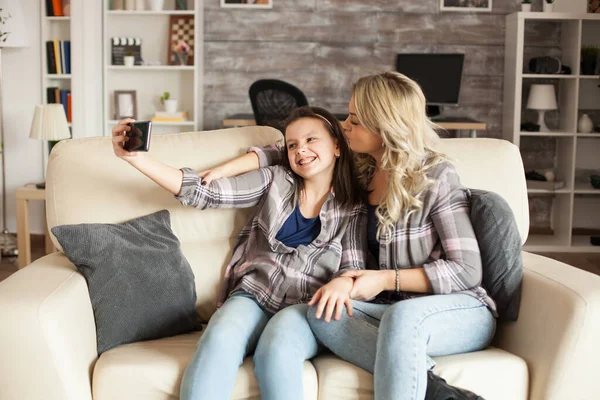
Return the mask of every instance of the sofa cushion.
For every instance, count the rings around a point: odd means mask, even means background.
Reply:
[[[124,345],[106,352],[98,360],[95,366],[93,376],[93,400],[133,399],[156,400],[171,400],[179,398],[179,388],[184,370],[191,359],[201,335],[200,331],[188,334],[156,340]],[[230,399],[260,399],[258,384],[254,375],[252,357],[247,357],[239,370]],[[305,362],[303,379],[305,392],[304,399],[317,400],[317,376],[314,368],[310,362]]]
[[[119,224],[82,224],[55,226],[52,230],[68,258],[86,279],[95,319],[97,335],[97,349],[99,354],[113,347],[123,344],[175,335],[191,331],[200,327],[195,308],[196,295],[194,283],[194,275],[187,261],[181,252],[178,239],[171,230],[169,211],[164,210]]]
[[[449,384],[471,390],[487,400],[526,400],[528,392],[528,372],[526,364],[522,359],[501,349],[491,347],[486,350],[470,353],[434,358],[436,365],[434,372],[444,378]],[[312,360],[319,378],[319,399],[328,399],[364,400],[373,398],[373,376],[366,371],[338,358],[333,355],[324,355]]]
[[[521,239],[513,213],[509,205],[501,196],[496,193],[482,190],[472,189],[470,199],[470,218],[480,247],[483,269],[482,284],[496,303],[498,314],[501,319],[515,321],[518,317],[520,304],[523,267]]]

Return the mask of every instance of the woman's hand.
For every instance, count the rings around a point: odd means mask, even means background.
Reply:
[[[325,309],[324,321],[329,323],[335,309],[335,314],[334,319],[338,321],[341,317],[344,305],[346,304],[348,315],[352,317],[352,306],[350,298],[350,291],[352,288],[352,279],[341,277],[339,277],[334,279],[325,285],[318,289],[308,304],[310,306],[317,304],[316,317],[320,319]]]
[[[340,276],[354,279],[354,283],[350,295],[351,299],[365,301],[369,300],[373,298],[383,291],[389,290],[390,272],[395,272],[391,270],[354,270],[345,272]],[[391,280],[394,281],[395,277]]]
[[[138,153],[136,152],[131,152],[124,150],[123,145],[128,139],[126,132],[130,131],[131,127],[127,124],[136,120],[129,118],[127,118],[120,121],[112,130],[112,139],[113,149],[116,156],[124,160],[129,162],[133,160],[137,157]]]

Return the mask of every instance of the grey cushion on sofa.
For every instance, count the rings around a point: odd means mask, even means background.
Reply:
[[[196,296],[193,273],[188,262],[180,250],[180,244],[170,227],[170,214],[166,209],[158,212],[119,224],[83,224],[56,226],[51,230],[62,246],[66,255],[87,281],[96,324],[98,354],[121,344],[176,335],[201,328],[195,309]]]
[[[513,213],[507,202],[499,195],[493,192],[471,189],[470,208],[470,217],[479,245],[482,259],[483,271],[482,285],[496,302],[499,318],[506,320],[517,320],[520,306],[522,273],[523,268],[521,239]]]

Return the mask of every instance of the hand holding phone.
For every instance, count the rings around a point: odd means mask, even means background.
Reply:
[[[128,124],[131,129],[126,132],[126,139],[123,145],[123,149],[130,152],[149,151],[152,124],[151,121],[136,121]]]

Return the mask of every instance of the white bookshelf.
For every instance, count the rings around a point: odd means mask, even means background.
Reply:
[[[166,9],[162,11],[139,10],[135,11],[117,10],[109,10],[109,1],[103,0],[103,110],[105,125],[104,134],[109,136],[113,126],[118,122],[115,118],[114,91],[119,90],[135,90],[137,103],[137,120],[150,120],[157,111],[164,111],[159,99],[163,92],[168,92],[178,100],[178,111],[188,112],[189,121],[177,122],[153,122],[153,134],[201,130],[203,125],[203,4],[202,0],[188,0],[189,10]],[[189,15],[194,17],[194,66],[180,66],[168,65],[169,20],[172,15]],[[158,62],[159,65],[138,65],[130,67],[111,65],[111,37],[140,37],[143,61]],[[165,7],[173,8],[173,2],[167,2]]]
[[[72,27],[70,16],[63,16],[57,17],[51,16],[47,16],[46,1],[40,0],[40,42],[41,64],[41,103],[45,104],[48,102],[47,93],[47,88],[52,87],[57,87],[61,90],[71,90],[72,106],[72,119],[74,120],[78,118],[74,110],[73,103],[74,98],[77,94],[73,92],[72,83],[72,74],[52,74],[48,73],[46,41],[51,40],[71,40],[71,58],[73,51],[73,45],[72,40],[76,35],[71,34]],[[49,150],[48,142],[42,142],[42,155],[44,174],[46,169]],[[69,123],[72,136],[76,135],[72,128],[73,124]],[[73,66],[71,61],[71,72],[73,72]]]
[[[524,250],[539,252],[600,252],[600,247],[590,245],[590,234],[600,234],[600,189],[594,189],[589,182],[589,173],[600,173],[600,133],[578,133],[578,121],[582,112],[595,112],[594,126],[600,125],[600,89],[595,87],[600,83],[600,75],[581,75],[580,70],[580,50],[583,45],[600,45],[600,15],[558,12],[554,13],[532,12],[518,12],[506,16],[503,137],[521,147],[522,140],[546,140],[554,144],[555,152],[551,160],[556,178],[565,182],[565,187],[553,191],[528,189],[529,196],[544,196],[551,199],[551,234],[529,234]],[[559,46],[561,62],[572,70],[570,75],[532,74],[527,67],[529,59],[523,55],[543,56],[544,49],[528,37],[528,32],[533,31],[530,26],[540,22],[558,25],[561,35]],[[552,83],[555,87],[558,106],[557,112],[545,114],[551,132],[521,132],[521,123],[538,121],[526,109],[529,86],[534,83]]]

